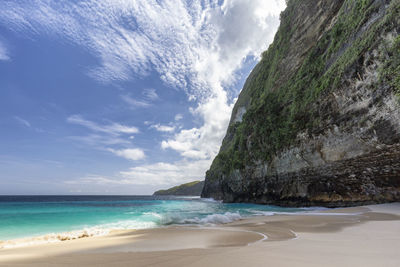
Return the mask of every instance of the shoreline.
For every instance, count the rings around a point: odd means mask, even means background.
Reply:
[[[275,266],[289,266],[295,264],[289,259],[297,259],[295,266],[313,266],[313,262],[322,264],[323,256],[335,259],[324,265],[333,266],[348,264],[354,266],[376,266],[378,262],[384,261],[386,266],[400,266],[400,257],[396,248],[400,247],[400,203],[393,203],[358,207],[333,209],[300,214],[282,214],[266,216],[257,216],[246,218],[226,224],[214,226],[187,226],[183,225],[137,230],[123,230],[111,231],[108,235],[91,237],[52,243],[40,244],[22,247],[0,249],[0,265],[37,266],[47,265],[54,266],[61,265],[88,266],[92,265],[101,266],[124,266],[135,261],[135,266],[174,266],[178,265],[193,266],[209,265],[214,266],[227,265],[238,266],[243,263],[243,259],[249,259],[248,266],[269,263]],[[212,264],[211,259],[219,260]],[[165,259],[158,263],[157,259]]]
[[[304,211],[293,212],[275,211],[264,211],[266,212],[259,211],[255,215],[251,216],[242,217],[238,214],[234,213],[235,217],[230,216],[230,222],[222,223],[204,223],[206,224],[197,223],[162,225],[140,228],[104,228],[103,225],[97,225],[69,231],[61,232],[53,232],[35,236],[30,236],[15,238],[7,240],[0,240],[0,250],[25,247],[48,244],[95,237],[107,236],[116,232],[129,232],[142,230],[163,229],[173,227],[183,227],[189,229],[215,229],[221,226],[225,226],[233,223],[237,221],[245,220],[253,218],[268,216],[273,216],[286,215],[290,216],[331,215],[339,215],[335,210],[341,208],[311,207],[298,207]],[[344,213],[341,215],[353,215],[348,213]],[[225,213],[220,215],[223,216],[229,216]],[[213,214],[212,216],[221,214]]]
[[[192,222],[194,223],[163,224],[146,227],[132,228],[104,228],[105,224],[89,226],[84,228],[58,232],[51,232],[35,236],[29,236],[14,238],[6,240],[0,240],[0,250],[5,249],[24,247],[75,240],[79,239],[96,237],[101,236],[106,236],[115,232],[128,232],[141,230],[162,229],[170,227],[191,227],[208,229],[226,225],[230,223],[255,217],[265,216],[286,215],[291,215],[295,216],[302,215],[309,215],[318,214],[322,211],[335,210],[331,208],[321,207],[298,207],[304,211],[291,212],[277,211],[258,211],[252,216],[246,216],[242,217],[239,213],[226,212],[222,214],[211,214],[207,217],[203,219],[199,219],[199,222],[203,220],[207,221],[208,217],[211,217],[211,222],[200,223]],[[214,222],[217,221],[221,221],[221,219],[212,220],[212,216],[219,216],[224,217],[222,221],[228,221],[226,222]],[[211,200],[215,202],[219,201]],[[112,222],[107,224],[113,224]]]

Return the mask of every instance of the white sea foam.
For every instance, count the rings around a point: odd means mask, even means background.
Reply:
[[[306,212],[302,213],[298,213],[298,215],[305,215],[322,216],[353,216],[362,215],[363,213],[364,212],[348,213],[342,213],[336,212],[338,213],[332,212]]]
[[[78,239],[89,237],[98,236],[104,236],[108,234],[113,230],[134,230],[153,228],[157,227],[157,224],[154,222],[144,222],[132,220],[124,220],[126,221],[121,221],[85,228],[85,229],[59,233],[51,233],[40,236],[15,239],[0,242],[0,249],[5,248],[25,247],[26,246],[42,244],[59,242]]]
[[[102,229],[120,230],[137,229],[135,230],[142,229],[154,228],[158,226],[156,222],[148,221],[127,220],[121,221],[100,225],[96,227]]]
[[[62,241],[73,240],[87,237],[98,236],[102,236],[107,235],[110,231],[110,229],[103,229],[95,227],[91,227],[93,228],[88,228],[81,230],[59,233],[50,233],[45,235],[34,237],[30,237],[10,240],[0,243],[0,248],[10,248],[21,247],[40,244],[60,242]]]
[[[361,212],[353,213],[349,213],[329,212],[322,212],[320,211],[325,211],[326,209],[317,210],[290,212],[267,211],[253,210],[247,210],[257,216],[263,216],[284,215],[294,215],[292,216],[298,215],[319,216],[352,216],[364,214]]]
[[[251,213],[252,213],[256,216],[271,216],[276,214],[278,212],[267,211],[251,210],[247,210]]]
[[[213,198],[200,198],[201,201],[208,202],[212,202],[221,203],[224,201],[220,200],[216,200]]]
[[[298,234],[292,230],[289,231],[296,237],[292,238],[292,240],[295,240],[299,238]]]
[[[199,196],[175,196],[175,198],[180,199],[201,199],[201,197]]]
[[[143,215],[151,216],[161,219],[162,217],[162,215],[158,213],[154,212],[144,212]]]
[[[242,219],[242,217],[239,213],[235,213],[227,212],[223,214],[210,214],[203,218],[199,218],[197,217],[190,219],[184,219],[179,223],[188,224],[200,224],[204,225],[213,224],[224,224],[228,223]]]

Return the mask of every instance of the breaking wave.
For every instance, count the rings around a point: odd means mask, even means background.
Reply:
[[[195,217],[190,219],[184,219],[179,222],[179,223],[184,224],[199,224],[203,225],[214,224],[224,224],[228,223],[242,219],[242,217],[239,213],[235,213],[227,212],[223,214],[215,214],[207,215],[206,217],[202,218]]]

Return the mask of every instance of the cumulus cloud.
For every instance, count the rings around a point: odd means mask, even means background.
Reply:
[[[168,176],[171,181],[185,180],[186,164],[204,174],[212,159],[217,153],[228,124],[233,102],[229,95],[228,88],[236,81],[235,74],[241,68],[244,60],[252,57],[256,60],[272,40],[279,23],[279,15],[285,6],[285,0],[225,0],[221,6],[218,0],[199,1],[171,0],[128,1],[124,0],[110,1],[85,0],[76,2],[39,0],[26,3],[9,0],[4,0],[0,12],[0,23],[17,32],[29,32],[33,34],[47,34],[57,36],[82,46],[99,59],[100,65],[91,67],[88,74],[96,80],[106,83],[118,80],[127,80],[144,75],[151,70],[158,72],[160,77],[165,83],[186,93],[189,101],[195,101],[195,107],[191,110],[197,121],[202,122],[195,127],[188,129],[182,129],[171,138],[162,141],[162,148],[178,151],[183,159],[173,164],[180,169],[173,172]],[[134,98],[128,95],[121,97],[125,102],[136,107],[148,107],[156,95],[148,91],[143,91],[144,99]],[[141,176],[159,180],[154,174],[163,174],[163,164],[145,165]],[[72,117],[69,121],[97,131],[110,128],[91,123],[79,117]],[[135,177],[139,170],[133,169],[123,174],[131,173]],[[180,115],[174,119],[179,120]]]
[[[183,129],[172,138],[162,142],[162,148],[166,149],[170,148],[179,152],[184,158],[199,159],[209,159],[214,157],[218,151],[223,137],[225,133],[229,119],[230,113],[232,106],[227,105],[227,96],[225,91],[220,90],[218,95],[210,99],[192,112],[204,119],[204,123],[200,128]]]
[[[116,155],[133,161],[140,160],[145,158],[145,154],[143,150],[136,148],[132,149],[120,149],[122,150],[108,149],[108,150]]]
[[[189,129],[183,129],[173,137],[162,142],[162,148],[178,151],[182,157],[193,162],[211,161],[217,154],[228,124],[233,104],[229,100],[226,88],[235,81],[235,73],[240,67],[246,57],[251,56],[258,57],[267,47],[272,40],[279,23],[278,15],[284,7],[284,1],[237,1],[225,1],[222,7],[210,10],[206,17],[210,24],[215,26],[215,33],[209,47],[198,51],[198,60],[193,64],[196,80],[199,86],[210,89],[208,97],[199,97],[199,106],[191,111],[196,116],[203,120],[202,126]],[[209,166],[204,166],[203,175]],[[194,98],[201,96],[201,90]]]

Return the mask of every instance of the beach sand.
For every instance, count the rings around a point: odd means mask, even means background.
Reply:
[[[228,224],[211,227],[172,226],[163,228],[132,231],[115,231],[106,236],[93,237],[48,244],[34,245],[25,247],[0,249],[0,266],[204,266],[208,267],[215,266],[339,266],[400,266],[400,203],[338,209],[311,213],[306,215],[284,215],[262,216],[245,219]]]

